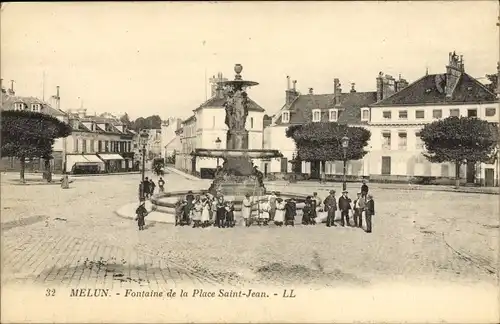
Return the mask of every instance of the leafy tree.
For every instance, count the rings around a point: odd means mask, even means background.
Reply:
[[[127,113],[124,114],[124,115],[120,117],[120,121],[129,128],[132,126],[132,122],[131,122],[129,117]]]
[[[346,154],[346,160],[360,160],[367,152],[365,149],[371,136],[371,132],[362,127],[355,127],[327,122],[322,122],[318,123],[310,123],[299,125],[291,125],[286,131],[286,136],[294,140],[297,148],[298,153],[296,158],[300,161],[318,161],[323,162],[323,167],[325,161],[331,161],[344,160],[344,154],[341,141],[344,136],[349,137],[349,145]]]
[[[487,74],[486,77],[490,82],[489,84],[485,85],[488,89],[490,92],[495,93],[497,92],[498,86],[498,74]]]
[[[158,115],[153,115],[145,118],[141,117],[137,118],[134,122],[131,123],[131,128],[136,131],[138,132],[142,129],[159,129],[161,128],[162,120],[160,116]]]
[[[71,127],[67,124],[58,120],[57,118],[42,113],[27,111],[9,111],[1,111],[1,134],[2,138],[1,151],[2,156],[19,158],[21,166],[20,178],[24,183],[25,163],[25,159],[38,158],[42,158],[46,160],[52,158],[52,147],[56,138],[66,137],[71,134]]]
[[[437,163],[449,162],[455,163],[456,169],[456,186],[458,189],[460,182],[460,166],[468,162],[488,162],[495,158],[495,154],[498,143],[498,127],[486,121],[471,117],[457,117],[453,116],[426,125],[420,133],[420,137],[425,145],[426,151],[424,155],[430,162]]]

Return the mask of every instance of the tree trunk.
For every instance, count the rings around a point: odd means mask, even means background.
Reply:
[[[21,166],[20,173],[20,179],[22,183],[25,183],[25,158],[24,156],[20,158],[20,168]]]
[[[45,179],[50,183],[52,180],[52,176],[50,166],[50,160],[48,159],[44,159]]]
[[[455,187],[457,190],[460,186],[460,169],[461,165],[460,161],[456,161],[455,166],[456,167],[455,174]]]

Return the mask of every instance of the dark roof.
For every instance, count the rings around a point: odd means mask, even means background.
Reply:
[[[445,89],[446,79],[446,74],[435,74],[427,75],[416,81],[400,91],[374,104],[373,107],[400,105],[402,106],[407,105],[444,104],[478,103],[481,102],[496,102],[496,96],[477,80],[466,73],[462,73],[454,89],[450,98],[446,97]]]
[[[212,107],[219,108],[223,106],[225,102],[225,99],[220,97],[215,96],[202,103],[196,110],[203,108],[207,108]],[[254,101],[248,97],[248,111],[264,112],[265,110],[259,105]]]
[[[340,103],[336,106],[334,94],[315,94],[299,95],[292,103],[289,108],[283,111],[290,110],[290,122],[285,124],[303,124],[312,121],[312,109],[321,109],[321,122],[329,122],[329,110],[334,108],[339,109],[338,123],[353,124],[361,124],[361,112],[359,108],[372,104],[376,102],[376,92],[350,92],[340,94]],[[282,121],[282,117],[280,115],[275,123],[285,125]]]
[[[65,116],[66,114],[62,111],[52,107],[48,103],[41,100],[35,97],[12,96],[8,94],[2,93],[2,108],[6,110],[14,110],[14,104],[19,103],[23,103],[28,105],[28,109],[30,109],[29,105],[34,104],[40,104],[42,108],[40,112],[46,114],[53,116]]]

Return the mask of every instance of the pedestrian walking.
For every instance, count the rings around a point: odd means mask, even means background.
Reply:
[[[351,200],[348,196],[348,191],[344,190],[342,193],[342,195],[339,199],[339,201],[338,205],[341,215],[341,226],[346,226],[344,225],[350,226],[349,213],[352,207],[351,206]]]
[[[143,190],[142,194],[144,198],[149,198],[150,187],[150,183],[148,177],[145,177],[144,182],[143,180],[142,190]]]
[[[164,188],[165,182],[162,177],[160,177],[158,183],[160,193],[164,193]]]
[[[365,179],[362,180],[361,193],[363,198],[366,199],[369,189]]]
[[[284,222],[285,218],[285,209],[286,205],[282,198],[280,197],[278,197],[276,201],[277,202],[276,207],[276,211],[274,221],[275,225],[280,226],[282,226]]]
[[[327,213],[327,218],[326,225],[327,227],[336,226],[335,223],[335,215],[337,208],[337,204],[335,196],[335,190],[330,190],[330,195],[325,198],[324,203],[324,209]]]
[[[146,208],[145,207],[145,203],[143,200],[136,210],[136,219],[138,223],[138,226],[139,230],[144,230],[145,222],[145,217],[146,217],[148,213]]]
[[[292,198],[288,200],[285,207],[285,226],[294,226],[294,222],[296,214],[296,203],[294,199]]]
[[[193,228],[201,227],[202,218],[203,206],[202,201],[201,203],[200,195],[197,195],[194,200],[192,212]]]
[[[245,197],[242,202],[242,216],[245,222],[245,226],[249,227],[251,224],[251,216],[253,203],[252,200],[250,193],[246,193]]]
[[[365,213],[367,229],[366,230],[367,234],[372,232],[372,218],[375,214],[375,203],[371,194],[368,194],[367,197],[365,209]]]
[[[149,191],[150,197],[152,197],[154,193],[156,185],[154,181],[152,180],[154,179],[150,179],[149,182]]]
[[[225,224],[226,208],[223,194],[219,194],[219,195],[217,199],[216,226],[219,228],[224,228]]]
[[[354,225],[357,227],[361,228],[363,223],[363,212],[365,203],[363,202],[365,201],[360,191],[358,194],[357,192],[357,198],[354,202],[353,204],[354,214],[353,216],[354,220]]]

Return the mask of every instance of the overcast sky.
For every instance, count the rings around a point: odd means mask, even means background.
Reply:
[[[157,114],[165,119],[171,116],[186,117],[205,100],[205,70],[208,77],[219,72],[232,79],[234,63],[243,64],[243,77],[261,83],[249,91],[249,95],[271,114],[283,105],[287,74],[296,79],[299,90],[306,93],[311,86],[316,93],[333,93],[333,78],[339,78],[346,92],[354,81],[358,91],[375,91],[375,79],[379,71],[396,76],[400,74],[411,82],[424,75],[427,66],[430,73],[443,73],[451,50],[464,55],[466,72],[476,77],[495,72],[499,54],[499,40],[497,23],[498,1],[451,1],[446,2],[267,2],[203,3],[199,2],[155,3],[10,3],[1,10],[1,71],[5,86],[14,78],[16,94],[43,97],[43,74],[45,70],[45,98],[54,94],[56,85],[61,87],[62,109],[80,108],[82,98],[84,107],[93,112],[128,112],[132,118]]]

